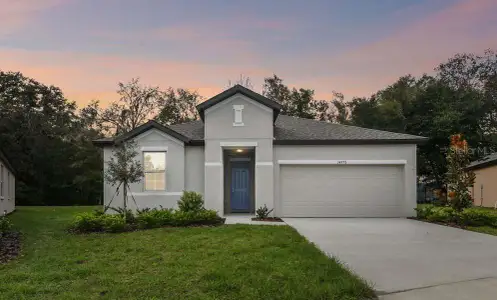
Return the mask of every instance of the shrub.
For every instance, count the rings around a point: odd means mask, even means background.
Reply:
[[[103,231],[108,232],[121,232],[128,231],[132,229],[130,225],[126,223],[126,221],[123,216],[118,214],[119,215],[106,215],[100,216]]]
[[[143,211],[137,215],[136,220],[138,227],[143,229],[148,228],[155,228],[165,226],[172,225],[174,210],[170,209],[152,209],[145,211]]]
[[[198,212],[204,209],[204,202],[201,194],[193,191],[183,191],[183,194],[177,204],[178,204],[179,211],[184,212]]]
[[[427,219],[428,215],[430,215],[435,207],[435,206],[430,204],[428,205],[424,205],[415,209],[417,213],[417,217],[421,219]]]
[[[126,223],[135,223],[135,215],[134,215],[132,210],[130,209],[118,208],[110,207],[110,209],[118,213],[122,218],[126,220]]]
[[[469,208],[462,211],[459,215],[459,219],[461,224],[467,226],[488,226],[497,227],[497,215],[491,212],[479,209]]]
[[[455,210],[451,207],[434,207],[431,211],[427,216],[426,218],[430,221],[439,222],[444,222],[449,223],[458,221],[457,220],[457,214]]]
[[[256,210],[256,218],[260,219],[264,219],[268,218],[269,214],[273,211],[273,209],[269,210],[265,204],[264,206],[260,207]]]
[[[81,233],[90,232],[98,232],[103,231],[103,224],[102,219],[107,215],[100,215],[94,212],[84,212],[86,213],[81,213],[77,215],[72,223],[71,222],[70,229],[72,231]]]
[[[2,236],[7,233],[12,231],[13,225],[11,221],[4,216],[0,216],[0,236]]]

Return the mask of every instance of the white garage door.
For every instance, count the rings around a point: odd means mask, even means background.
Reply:
[[[404,194],[403,189],[403,166],[392,165],[280,165],[280,191],[283,216],[288,217],[397,217],[402,216]]]

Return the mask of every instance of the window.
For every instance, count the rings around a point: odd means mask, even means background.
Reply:
[[[10,173],[11,172],[7,171],[7,177],[6,190],[6,194],[9,200],[10,200]]]
[[[145,180],[144,189],[147,191],[164,191],[166,188],[166,152],[144,152],[144,172]]]

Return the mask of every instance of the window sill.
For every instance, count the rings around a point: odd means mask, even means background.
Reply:
[[[133,196],[180,196],[184,193],[180,192],[175,192],[157,191],[146,191],[142,192],[132,193]]]

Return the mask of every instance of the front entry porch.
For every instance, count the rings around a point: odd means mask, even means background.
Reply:
[[[255,152],[253,148],[230,148],[226,149],[223,149],[224,171],[223,169],[224,177],[224,213],[227,214],[238,213],[251,214],[255,213]]]

